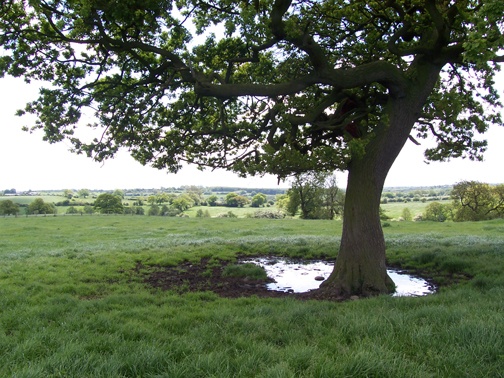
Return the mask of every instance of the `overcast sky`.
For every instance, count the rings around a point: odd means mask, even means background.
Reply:
[[[185,167],[177,174],[169,174],[147,166],[145,167],[131,158],[126,151],[119,153],[117,157],[102,164],[80,155],[75,155],[68,151],[70,145],[63,143],[50,145],[42,140],[42,133],[30,134],[21,130],[22,125],[30,125],[30,118],[16,117],[14,114],[17,109],[23,108],[25,103],[36,98],[38,89],[36,85],[27,85],[22,80],[6,77],[0,80],[0,123],[2,128],[0,143],[0,190],[14,188],[18,191],[31,190],[80,189],[120,189],[178,187],[183,185],[248,187],[257,188],[289,187],[288,183],[278,183],[276,177],[271,176],[242,179],[231,173],[223,171],[209,171],[201,172],[193,167]],[[483,163],[459,159],[446,163],[424,163],[423,154],[427,141],[421,141],[423,146],[417,146],[408,141],[391,170],[385,183],[385,187],[451,185],[462,180],[475,180],[491,183],[504,183],[504,128],[492,127],[485,136],[488,140],[489,146]],[[339,187],[346,187],[346,174],[337,173]],[[504,97],[504,76],[501,72],[498,82],[500,92]]]

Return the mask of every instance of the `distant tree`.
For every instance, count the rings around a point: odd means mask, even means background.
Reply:
[[[133,208],[134,210],[134,214],[137,215],[144,215],[145,213],[145,212],[144,208],[140,206],[137,206]]]
[[[18,216],[16,215],[20,212],[19,205],[10,200],[2,200],[4,201],[0,201],[0,214],[3,215],[13,215]]]
[[[67,214],[77,214],[79,213],[77,209],[73,206],[71,206],[67,208],[66,213]]]
[[[301,213],[300,217],[304,219],[316,219],[327,218],[327,213],[324,207],[324,183],[328,176],[328,174],[324,172],[316,172],[312,171],[294,175],[291,189],[287,192],[289,196],[289,202],[287,210],[291,215],[295,215],[299,209]]]
[[[94,213],[95,210],[93,206],[87,205],[85,205],[83,209],[83,211],[85,214],[89,214],[89,215]]]
[[[121,189],[116,189],[112,194],[122,199],[124,199],[124,191],[120,190]]]
[[[175,208],[181,211],[182,212],[187,210],[193,206],[194,206],[194,204],[193,199],[189,195],[184,193],[178,196],[173,200],[172,205]]]
[[[249,203],[249,199],[242,195],[235,192],[231,192],[226,195],[225,200],[226,206],[231,207],[243,207]]]
[[[277,194],[275,197],[275,201],[276,207],[285,211],[287,211],[287,209],[289,202],[289,195],[286,193],[282,194]]]
[[[81,198],[88,198],[91,194],[90,190],[88,189],[80,189],[78,192],[78,196]]]
[[[261,193],[256,193],[252,198],[250,205],[252,207],[258,207],[262,206],[267,202],[267,198],[265,194]]]
[[[55,205],[52,203],[47,203],[41,198],[37,198],[27,206],[27,214],[56,214],[57,212]]]
[[[204,191],[202,187],[191,185],[193,186],[190,186],[184,187],[184,191],[192,200],[194,204],[194,206],[199,206],[203,201],[204,203],[204,196],[203,198]]]
[[[158,204],[168,203],[170,202],[172,198],[167,194],[169,193],[162,192],[158,192],[154,197],[155,202]]]
[[[502,217],[504,214],[504,185],[491,186],[488,184],[475,181],[463,181],[454,185],[451,195],[453,200],[454,216],[454,221],[477,221]]]
[[[151,206],[158,202],[157,196],[153,195],[151,195],[147,197],[147,202],[152,205]]]
[[[426,208],[422,217],[423,220],[430,221],[444,222],[448,217],[449,212],[446,206],[436,201],[431,203],[426,207]]]
[[[142,198],[140,198],[135,201],[133,203],[134,206],[143,206],[144,202],[144,199]]]
[[[112,194],[106,193],[101,193],[96,199],[94,203],[94,208],[99,212],[103,214],[123,214],[123,208],[122,201],[121,197]]]
[[[333,220],[337,216],[342,216],[344,207],[345,197],[344,191],[340,189],[337,185],[337,180],[335,174],[327,176],[325,181],[323,194],[324,200],[324,205],[326,209],[327,218]]]
[[[73,191],[69,189],[65,189],[63,192],[63,196],[67,198],[68,199],[72,199],[74,195]]]
[[[158,205],[154,204],[149,207],[148,214],[150,216],[158,216],[160,211],[160,209]]]
[[[402,218],[406,221],[411,221],[413,218],[410,210],[408,209],[410,208],[404,208],[402,211]]]
[[[216,206],[217,204],[218,199],[217,195],[213,194],[208,197],[207,198],[206,200],[209,206]]]

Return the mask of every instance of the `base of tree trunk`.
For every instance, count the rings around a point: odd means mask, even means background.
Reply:
[[[385,272],[385,276],[375,277],[375,279],[371,279],[368,275],[368,279],[362,277],[359,279],[353,279],[350,277],[339,277],[336,275],[332,275],[323,283],[319,289],[324,296],[336,297],[344,299],[354,296],[363,297],[370,297],[385,294],[390,294],[395,292],[395,285],[392,279]]]

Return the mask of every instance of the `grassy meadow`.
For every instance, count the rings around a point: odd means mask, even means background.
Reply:
[[[142,272],[158,265],[175,265],[185,260],[198,261],[203,257],[233,260],[237,254],[269,254],[310,258],[335,258],[341,231],[341,221],[320,221],[249,219],[139,217],[127,216],[0,217],[0,377],[463,377],[504,377],[504,220],[468,223],[393,222],[385,230],[389,264],[423,272],[441,285],[437,294],[418,298],[384,296],[340,303],[325,301],[261,298],[226,299],[209,292],[180,294],[175,292],[156,290],[144,284]]]

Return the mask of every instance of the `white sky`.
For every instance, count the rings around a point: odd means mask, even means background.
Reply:
[[[16,117],[14,114],[17,109],[23,108],[25,103],[37,97],[37,86],[25,84],[22,80],[6,77],[0,80],[0,125],[1,129],[0,150],[0,190],[15,188],[18,192],[26,190],[91,189],[122,189],[145,188],[178,187],[183,185],[216,186],[226,186],[256,188],[288,187],[289,183],[277,183],[276,177],[271,176],[242,179],[232,173],[219,170],[201,172],[193,167],[185,167],[177,174],[169,174],[150,167],[145,167],[131,158],[126,151],[119,153],[117,157],[102,164],[95,162],[89,158],[69,152],[69,144],[60,143],[51,145],[43,141],[41,133],[30,134],[21,130],[22,125],[30,126],[28,117]],[[394,164],[385,183],[385,187],[451,185],[462,180],[475,180],[491,183],[504,183],[504,171],[501,166],[504,161],[504,128],[491,127],[485,136],[490,144],[483,163],[459,159],[446,163],[432,163],[428,165],[423,162],[423,151],[427,142],[421,141],[424,146],[417,146],[409,141]],[[340,187],[346,186],[346,177],[344,173],[336,173]],[[501,73],[498,81],[501,95],[504,96],[504,74]]]

